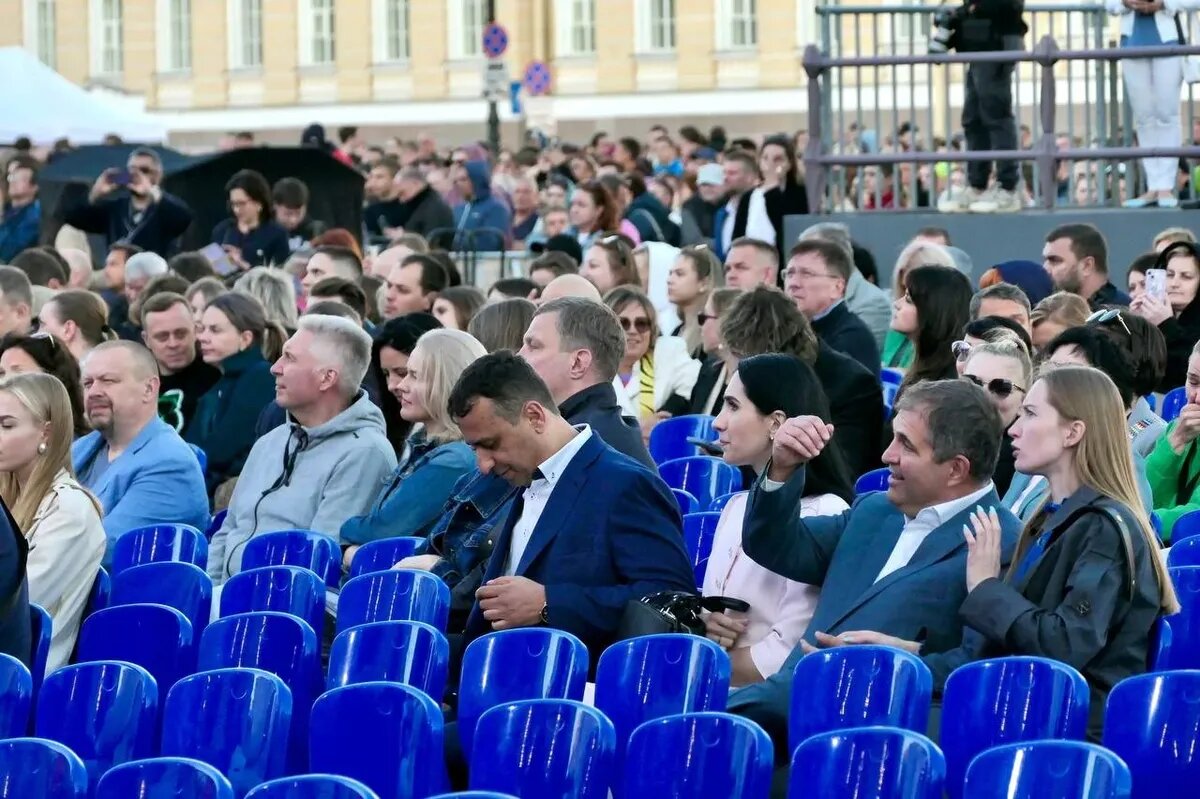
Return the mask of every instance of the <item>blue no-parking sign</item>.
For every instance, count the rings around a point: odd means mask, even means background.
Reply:
[[[484,28],[482,39],[483,51],[488,58],[498,58],[505,52],[508,44],[508,35],[504,27],[493,21]]]
[[[551,85],[551,76],[549,68],[544,62],[535,60],[528,64],[523,75],[523,84],[527,92],[532,96],[539,96],[549,93]]]

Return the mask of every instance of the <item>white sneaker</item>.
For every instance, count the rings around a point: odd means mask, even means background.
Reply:
[[[969,206],[970,213],[981,213],[985,214],[996,213],[1013,213],[1021,210],[1022,206],[1020,198],[1016,192],[996,187]]]
[[[983,197],[984,193],[969,187],[946,191],[938,202],[938,210],[943,213],[967,213],[973,204],[977,202]]]

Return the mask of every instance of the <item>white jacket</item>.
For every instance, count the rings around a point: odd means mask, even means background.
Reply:
[[[654,349],[654,379],[653,406],[657,411],[674,393],[689,399],[702,364],[690,356],[685,342],[682,338],[674,336],[659,336]],[[640,360],[634,367],[632,376],[628,384],[623,384],[619,375],[613,379],[613,386],[624,415],[640,418],[638,403],[641,372]]]
[[[1179,22],[1183,29],[1185,37],[1191,40],[1195,37],[1189,29],[1189,16],[1187,12],[1200,8],[1200,0],[1164,0],[1164,9],[1155,13],[1155,21],[1160,40],[1165,43],[1177,42],[1179,38],[1175,20],[1175,14],[1181,14]],[[1104,0],[1108,13],[1120,16],[1121,36],[1132,35],[1135,16],[1132,10],[1124,6],[1122,0]]]

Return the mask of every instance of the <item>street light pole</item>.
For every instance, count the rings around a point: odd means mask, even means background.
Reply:
[[[500,127],[497,103],[494,95],[488,97],[487,140],[493,158],[498,157],[500,150]],[[495,6],[495,0],[487,0],[487,22],[493,25],[496,21]]]

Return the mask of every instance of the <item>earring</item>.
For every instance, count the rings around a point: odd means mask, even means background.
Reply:
[[[39,455],[46,453],[47,448],[46,442],[44,442],[38,444],[37,451]]]

